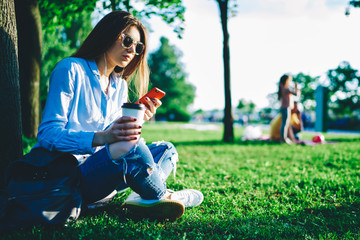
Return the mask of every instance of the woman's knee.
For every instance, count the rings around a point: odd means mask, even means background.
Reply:
[[[138,142],[138,140],[134,141],[126,141],[116,142],[109,145],[108,146],[108,151],[110,156],[113,160],[117,159],[121,157],[130,151]]]

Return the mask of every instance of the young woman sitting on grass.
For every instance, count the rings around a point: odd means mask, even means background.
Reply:
[[[38,143],[34,148],[43,148],[71,153],[78,159],[81,172],[80,188],[84,204],[91,204],[104,198],[113,192],[130,187],[133,191],[123,205],[144,217],[166,219],[175,219],[182,216],[185,207],[197,206],[204,200],[201,192],[192,189],[175,192],[167,189],[165,181],[175,167],[178,160],[178,155],[174,146],[167,142],[159,142],[148,145],[140,138],[141,127],[133,117],[121,116],[121,106],[128,101],[128,87],[130,79],[134,79],[138,96],[144,95],[148,88],[148,68],[146,60],[147,44],[147,34],[143,25],[134,17],[130,13],[122,11],[116,11],[108,14],[98,23],[74,55],[59,62],[51,74],[49,92],[38,134]],[[156,109],[162,105],[160,100],[146,98],[148,106],[143,119],[148,120],[156,114]]]

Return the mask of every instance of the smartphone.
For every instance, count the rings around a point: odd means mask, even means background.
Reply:
[[[160,100],[161,98],[165,96],[165,92],[158,88],[155,87],[153,88],[146,94],[136,102],[138,105],[140,100],[143,104],[147,105],[146,102],[145,97],[149,97],[150,99],[155,98]]]

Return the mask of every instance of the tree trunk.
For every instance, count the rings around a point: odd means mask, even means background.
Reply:
[[[223,0],[218,0],[218,5],[219,3],[221,21],[223,33],[223,49],[224,71],[224,89],[225,97],[224,122],[224,131],[223,142],[233,142],[234,140],[233,124],[232,107],[231,98],[230,75],[230,57],[229,40],[229,36],[227,24],[228,20],[228,0],[222,1]]]
[[[116,4],[117,6],[116,0],[111,0],[111,7],[112,11],[116,11]]]
[[[22,112],[22,129],[25,136],[29,138],[35,138],[37,134],[37,131],[40,119],[40,99],[39,95],[40,89],[40,79],[41,57],[41,46],[42,42],[41,23],[39,8],[37,0],[15,0],[15,6],[18,37],[19,63],[20,91]]]
[[[20,94],[17,49],[17,36],[15,14],[14,0],[0,0],[0,81],[0,111],[1,115],[0,120],[0,131],[1,135],[0,146],[0,188],[4,187],[4,172],[9,162],[21,156],[22,156],[22,143],[21,120]]]

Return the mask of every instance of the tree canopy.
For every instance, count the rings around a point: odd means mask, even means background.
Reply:
[[[180,39],[184,29],[184,16],[185,8],[182,3],[182,0],[126,0],[114,0],[106,1],[102,0],[104,9],[121,10],[125,10],[131,13],[138,18],[145,21],[149,19],[153,16],[158,16],[165,22],[169,24],[178,35]],[[150,26],[147,27],[150,28]]]
[[[247,101],[244,99],[240,99],[238,105],[237,104],[237,109],[241,110],[239,111],[245,114],[250,114],[254,112],[256,105],[251,101]]]
[[[359,84],[360,80],[360,72],[357,70],[352,68],[348,62],[344,61],[335,69],[330,69],[327,74],[329,81],[328,86],[331,100],[330,107],[334,112],[335,114],[342,115],[350,115],[356,110],[360,109],[360,88]]]
[[[355,7],[360,7],[360,0],[353,0],[349,2],[349,4]]]
[[[56,31],[56,27],[61,26],[66,28],[70,28],[74,20],[79,18],[84,12],[92,13],[95,8],[97,0],[89,0],[85,1],[81,0],[72,0],[68,1],[58,0],[38,0],[39,4],[39,7],[41,15],[42,27],[43,31],[51,30],[52,31]]]
[[[309,75],[307,75],[303,73],[299,73],[293,76],[293,81],[298,84],[298,88],[301,89],[301,93],[299,101],[303,104],[305,110],[314,110],[316,105],[315,100],[315,91],[318,84],[319,77],[313,77]]]
[[[348,15],[346,16],[350,15],[350,7],[356,7],[354,8],[360,7],[360,0],[352,0],[348,2],[348,7],[346,8],[345,15]]]
[[[168,39],[164,37],[160,38],[161,45],[158,50],[149,55],[149,64],[151,72],[150,79],[152,87],[157,87],[165,91],[166,95],[163,99],[163,106],[157,110],[157,117],[165,117],[169,120],[188,120],[189,116],[185,117],[187,114],[188,106],[193,103],[195,96],[195,87],[191,84],[186,82],[187,75],[184,70],[184,65],[180,61],[182,54],[182,52],[174,46],[170,44]]]

